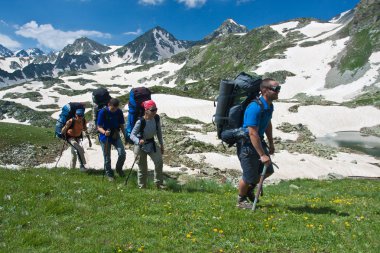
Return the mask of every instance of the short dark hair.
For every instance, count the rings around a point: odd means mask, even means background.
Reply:
[[[109,105],[116,107],[119,107],[120,103],[120,101],[116,98],[111,98],[109,102]]]
[[[266,78],[264,79],[263,79],[260,85],[260,89],[262,89],[268,87],[270,82],[273,81],[277,81],[271,78]]]

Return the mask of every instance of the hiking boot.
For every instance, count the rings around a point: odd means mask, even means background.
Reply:
[[[80,171],[82,172],[86,172],[89,170],[84,166],[80,166]]]
[[[123,170],[117,170],[118,175],[123,178],[126,176]]]
[[[111,176],[109,176],[108,179],[109,182],[114,182],[115,180],[115,178]]]
[[[157,184],[156,186],[158,190],[166,190],[167,188],[168,187],[162,184]]]
[[[252,209],[252,205],[247,199],[243,199],[245,200],[239,201],[238,202],[236,206],[241,209]]]
[[[249,201],[254,202],[255,197],[254,190],[256,187],[256,185],[250,185],[250,186],[247,193],[247,197]],[[261,190],[260,196],[263,196],[263,187]],[[257,204],[259,201],[258,199],[258,201]]]
[[[253,188],[247,192],[247,197],[250,202],[254,202],[255,198],[254,189]]]

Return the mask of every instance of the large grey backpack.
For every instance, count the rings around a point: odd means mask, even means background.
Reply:
[[[230,146],[234,145],[242,133],[239,129],[242,127],[245,109],[250,103],[259,97],[260,93],[260,85],[262,81],[261,76],[257,75],[252,76],[243,72],[242,72],[233,80],[222,80],[219,89],[219,94],[216,100],[216,112],[214,116],[214,124],[216,124],[218,138],[225,142]]]

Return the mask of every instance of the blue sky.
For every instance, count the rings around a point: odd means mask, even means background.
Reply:
[[[78,37],[87,36],[101,43],[109,45],[123,45],[139,36],[144,32],[158,25],[166,29],[178,39],[187,40],[197,40],[201,39],[214,30],[226,19],[231,18],[250,29],[299,17],[310,17],[328,20],[340,13],[355,7],[359,0],[209,0],[38,0],[34,1],[26,0],[12,0],[10,1],[1,1],[0,16],[0,44],[14,50],[22,48],[39,47],[46,51],[53,50],[58,50]]]

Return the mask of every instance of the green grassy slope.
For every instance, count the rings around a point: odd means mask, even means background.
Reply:
[[[74,170],[62,170],[31,169],[18,171],[0,170],[0,252],[7,252],[257,252],[378,252],[380,228],[380,199],[379,195],[380,185],[378,181],[351,180],[325,181],[299,180],[281,183],[275,186],[268,186],[256,212],[236,209],[236,189],[226,185],[220,186],[212,182],[192,182],[182,187],[170,182],[172,191],[140,190],[136,188],[136,177],[132,178],[127,188],[119,178],[114,185],[102,179],[101,174],[86,175]]]

